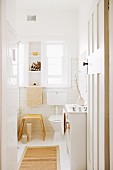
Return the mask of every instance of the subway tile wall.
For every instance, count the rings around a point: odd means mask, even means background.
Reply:
[[[47,90],[45,87],[43,90],[43,104],[36,107],[28,107],[26,103],[26,89],[25,87],[21,87],[19,91],[19,101],[20,109],[19,118],[23,116],[25,115],[23,114],[30,114],[41,113],[43,116],[44,123],[46,131],[47,132],[53,132],[52,128],[48,120],[48,118],[51,114],[55,113],[55,106],[51,106],[47,105]],[[78,60],[76,58],[72,58],[71,61],[71,79],[72,87],[67,89],[67,103],[70,104],[76,103],[78,97],[78,93],[74,79],[75,78],[75,74],[77,74],[77,70],[78,70],[77,66],[78,64]],[[40,125],[40,123],[36,120],[37,121],[33,121],[32,125],[32,129],[35,130],[41,131],[39,130],[41,130]],[[59,106],[59,114],[63,114],[62,113],[63,106]]]

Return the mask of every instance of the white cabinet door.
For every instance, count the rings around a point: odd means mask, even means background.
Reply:
[[[68,118],[70,125],[70,158],[71,170],[87,170],[87,122],[86,124],[87,120],[87,114],[85,113],[70,113],[68,114]]]

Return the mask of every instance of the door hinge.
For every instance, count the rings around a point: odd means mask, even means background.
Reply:
[[[109,0],[108,1],[108,5],[107,3],[108,9],[109,11]]]

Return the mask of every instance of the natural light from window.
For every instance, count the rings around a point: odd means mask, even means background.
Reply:
[[[48,66],[48,84],[62,84],[63,78],[62,79],[63,72],[62,68],[63,69],[62,65],[63,67],[63,45],[47,45],[47,49],[46,53],[47,51]]]
[[[67,60],[67,52],[66,43],[63,41],[50,41],[48,42],[49,41],[45,42],[45,46],[44,51],[45,51],[44,53],[45,59],[44,59],[46,68],[44,76],[45,76],[46,80],[45,83],[46,81],[46,86],[49,87],[66,87],[67,85],[67,63],[69,64]]]

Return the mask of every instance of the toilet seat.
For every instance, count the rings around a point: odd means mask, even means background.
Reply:
[[[62,120],[62,116],[64,115],[51,115],[48,119],[49,121],[56,122],[61,122]]]

